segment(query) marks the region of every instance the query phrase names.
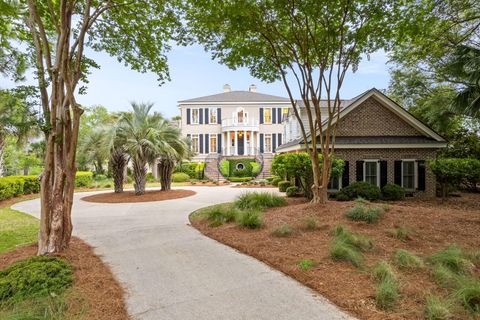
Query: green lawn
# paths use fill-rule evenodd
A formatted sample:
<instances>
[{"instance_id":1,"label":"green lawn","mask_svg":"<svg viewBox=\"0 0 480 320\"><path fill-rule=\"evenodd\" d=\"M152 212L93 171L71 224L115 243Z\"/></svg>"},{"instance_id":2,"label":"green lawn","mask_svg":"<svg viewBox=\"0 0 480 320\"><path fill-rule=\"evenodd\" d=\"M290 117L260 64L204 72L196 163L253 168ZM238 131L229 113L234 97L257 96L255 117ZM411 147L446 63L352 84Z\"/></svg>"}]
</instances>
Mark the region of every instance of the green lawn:
<instances>
[{"instance_id":1,"label":"green lawn","mask_svg":"<svg viewBox=\"0 0 480 320\"><path fill-rule=\"evenodd\" d=\"M0 208L0 254L16 248L18 246L29 244L37 240L37 238L39 223L37 219L27 214L8 208Z\"/></svg>"}]
</instances>

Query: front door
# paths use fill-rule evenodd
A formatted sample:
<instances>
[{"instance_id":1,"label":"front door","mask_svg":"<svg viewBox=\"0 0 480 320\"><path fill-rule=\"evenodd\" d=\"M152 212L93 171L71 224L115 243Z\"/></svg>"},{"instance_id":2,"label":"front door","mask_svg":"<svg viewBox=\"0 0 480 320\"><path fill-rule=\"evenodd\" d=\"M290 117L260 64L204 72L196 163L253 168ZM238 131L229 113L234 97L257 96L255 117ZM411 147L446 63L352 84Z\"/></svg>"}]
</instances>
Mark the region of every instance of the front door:
<instances>
[{"instance_id":1,"label":"front door","mask_svg":"<svg viewBox=\"0 0 480 320\"><path fill-rule=\"evenodd\" d=\"M238 134L238 155L244 155L244 141L245 137L243 132L240 131Z\"/></svg>"}]
</instances>

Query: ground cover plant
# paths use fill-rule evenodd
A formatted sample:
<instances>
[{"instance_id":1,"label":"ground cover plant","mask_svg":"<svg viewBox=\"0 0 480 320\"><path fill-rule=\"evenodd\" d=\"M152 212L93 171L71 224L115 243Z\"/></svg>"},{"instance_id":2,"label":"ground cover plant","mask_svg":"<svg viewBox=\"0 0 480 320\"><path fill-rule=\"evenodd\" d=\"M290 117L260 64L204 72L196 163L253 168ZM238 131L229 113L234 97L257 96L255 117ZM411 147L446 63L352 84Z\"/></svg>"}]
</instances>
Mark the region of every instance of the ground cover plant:
<instances>
[{"instance_id":1,"label":"ground cover plant","mask_svg":"<svg viewBox=\"0 0 480 320\"><path fill-rule=\"evenodd\" d=\"M374 206L366 206L362 204L357 204L356 206L347 210L346 216L350 219L356 221L364 221L368 223L373 223L378 221L382 216L384 212L382 208Z\"/></svg>"},{"instance_id":2,"label":"ground cover plant","mask_svg":"<svg viewBox=\"0 0 480 320\"><path fill-rule=\"evenodd\" d=\"M391 203L386 214L374 224L360 223L346 217L345 213L358 203L331 201L324 205L315 205L302 198L287 198L288 205L266 209L262 214L263 228L251 230L227 223L215 228L209 226L207 221L192 220L192 225L208 236L261 260L319 292L342 309L347 311L359 319L379 320L390 319L444 319L441 314L448 314L451 319L475 319L476 284L479 277L478 260L480 213L478 205L480 194L462 193L460 198L451 198L446 202L408 198L402 201ZM406 268L397 264L396 253L402 249L422 260L423 267L418 267L407 258ZM295 233L283 239L272 234L281 225L290 225ZM331 251L336 239L345 238L340 243L340 260L332 259ZM304 270L300 267L300 260L313 260L315 265ZM385 210L381 204L360 201L365 206L374 205ZM312 228L307 227L307 219L314 222ZM359 267L348 260L342 260L345 256L354 261ZM405 257L403 253L400 260L404 264ZM361 240L351 235L363 236Z\"/></svg>"},{"instance_id":3,"label":"ground cover plant","mask_svg":"<svg viewBox=\"0 0 480 320\"><path fill-rule=\"evenodd\" d=\"M423 261L419 257L412 253L407 250L402 249L398 249L395 253L394 260L395 265L399 268L402 269L408 269L415 270L421 268L424 266Z\"/></svg>"}]
</instances>

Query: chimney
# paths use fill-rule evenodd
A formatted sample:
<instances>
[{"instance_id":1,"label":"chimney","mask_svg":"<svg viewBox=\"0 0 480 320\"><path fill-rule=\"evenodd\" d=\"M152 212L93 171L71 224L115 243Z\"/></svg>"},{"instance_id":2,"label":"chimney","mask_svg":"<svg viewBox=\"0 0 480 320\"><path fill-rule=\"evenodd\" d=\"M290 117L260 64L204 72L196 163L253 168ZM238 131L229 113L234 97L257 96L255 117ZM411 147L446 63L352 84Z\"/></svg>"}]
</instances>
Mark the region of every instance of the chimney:
<instances>
[{"instance_id":1,"label":"chimney","mask_svg":"<svg viewBox=\"0 0 480 320\"><path fill-rule=\"evenodd\" d=\"M252 92L256 92L256 85L255 84L251 84L249 87L249 91Z\"/></svg>"},{"instance_id":2,"label":"chimney","mask_svg":"<svg viewBox=\"0 0 480 320\"><path fill-rule=\"evenodd\" d=\"M231 90L231 88L229 84L225 84L223 87L223 91L226 92L230 92Z\"/></svg>"}]
</instances>

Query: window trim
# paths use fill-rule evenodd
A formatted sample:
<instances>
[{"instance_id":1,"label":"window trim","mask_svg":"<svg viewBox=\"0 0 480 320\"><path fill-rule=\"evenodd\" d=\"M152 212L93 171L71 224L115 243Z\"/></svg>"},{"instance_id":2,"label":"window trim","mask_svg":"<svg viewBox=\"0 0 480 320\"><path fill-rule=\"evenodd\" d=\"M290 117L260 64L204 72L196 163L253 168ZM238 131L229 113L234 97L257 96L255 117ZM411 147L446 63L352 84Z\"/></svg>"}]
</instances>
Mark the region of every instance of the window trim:
<instances>
[{"instance_id":1,"label":"window trim","mask_svg":"<svg viewBox=\"0 0 480 320\"><path fill-rule=\"evenodd\" d=\"M218 153L217 144L218 141L217 136L216 134L209 134L209 153ZM215 140L215 146L214 151L212 151L212 139Z\"/></svg>"},{"instance_id":2,"label":"window trim","mask_svg":"<svg viewBox=\"0 0 480 320\"><path fill-rule=\"evenodd\" d=\"M418 163L416 159L401 159L402 163L401 168L401 187L405 189L405 191L411 192L417 190L418 188ZM414 171L413 180L414 184L413 189L408 189L404 187L404 168L403 163L406 162L413 162L414 166Z\"/></svg>"},{"instance_id":3,"label":"window trim","mask_svg":"<svg viewBox=\"0 0 480 320\"><path fill-rule=\"evenodd\" d=\"M263 140L264 148L264 152L262 153L273 153L273 141L272 134L270 133L265 133L264 136L264 142ZM268 152L266 147L267 146L266 141L267 139L265 138L269 137L270 139L270 149Z\"/></svg>"},{"instance_id":4,"label":"window trim","mask_svg":"<svg viewBox=\"0 0 480 320\"><path fill-rule=\"evenodd\" d=\"M200 114L200 108L191 108L191 119L190 124L198 125L199 124ZM193 111L196 110L197 110L197 117L196 122L194 122Z\"/></svg>"},{"instance_id":5,"label":"window trim","mask_svg":"<svg viewBox=\"0 0 480 320\"><path fill-rule=\"evenodd\" d=\"M208 110L209 124L218 124L217 113L217 108L213 108L209 107ZM215 118L215 120L213 123L212 120L212 114ZM213 110L213 114L212 112Z\"/></svg>"},{"instance_id":6,"label":"window trim","mask_svg":"<svg viewBox=\"0 0 480 320\"><path fill-rule=\"evenodd\" d=\"M270 124L274 123L272 122L273 118L272 120L273 114L273 108L271 107L264 107L263 110L263 124ZM266 115L265 117L266 111L266 110L270 110L270 120L268 123L266 120Z\"/></svg>"},{"instance_id":7,"label":"window trim","mask_svg":"<svg viewBox=\"0 0 480 320\"><path fill-rule=\"evenodd\" d=\"M200 154L200 143L199 134L191 134L191 141L192 151L196 153L196 154ZM196 146L196 152L193 147L194 146L193 142L194 140L194 136L196 139L197 143L195 144Z\"/></svg>"},{"instance_id":8,"label":"window trim","mask_svg":"<svg viewBox=\"0 0 480 320\"><path fill-rule=\"evenodd\" d=\"M376 178L377 182L376 186L379 187L380 187L380 160L378 159L363 159L363 181L366 182L366 163L368 162L372 163L376 163Z\"/></svg>"}]
</instances>

